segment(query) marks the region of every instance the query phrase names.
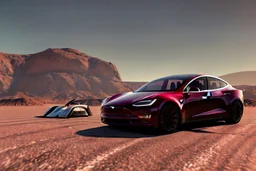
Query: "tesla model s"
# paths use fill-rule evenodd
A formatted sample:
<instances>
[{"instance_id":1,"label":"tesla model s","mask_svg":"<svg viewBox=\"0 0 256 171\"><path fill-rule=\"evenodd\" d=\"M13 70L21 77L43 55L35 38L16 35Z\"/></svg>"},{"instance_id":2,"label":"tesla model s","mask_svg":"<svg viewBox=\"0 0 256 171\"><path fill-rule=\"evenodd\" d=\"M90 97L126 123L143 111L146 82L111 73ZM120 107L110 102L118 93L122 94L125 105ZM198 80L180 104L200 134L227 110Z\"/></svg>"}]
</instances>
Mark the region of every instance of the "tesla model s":
<instances>
[{"instance_id":1,"label":"tesla model s","mask_svg":"<svg viewBox=\"0 0 256 171\"><path fill-rule=\"evenodd\" d=\"M103 100L101 107L101 121L106 124L116 126L147 126L154 127L166 132L174 132L180 124L192 122L214 120L224 120L229 123L234 124L239 122L243 113L243 94L242 90L235 89L234 87L224 80L215 76L194 74L187 74L185 75L174 75L154 80L144 85L135 91L114 95Z\"/></svg>"}]
</instances>

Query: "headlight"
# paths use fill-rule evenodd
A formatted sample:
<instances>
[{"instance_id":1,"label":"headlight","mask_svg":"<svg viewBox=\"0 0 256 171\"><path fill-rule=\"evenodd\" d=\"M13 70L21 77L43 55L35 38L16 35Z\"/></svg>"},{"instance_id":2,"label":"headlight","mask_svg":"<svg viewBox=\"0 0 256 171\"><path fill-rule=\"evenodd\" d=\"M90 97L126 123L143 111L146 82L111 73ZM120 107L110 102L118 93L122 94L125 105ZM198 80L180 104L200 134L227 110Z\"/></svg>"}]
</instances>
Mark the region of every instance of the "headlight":
<instances>
[{"instance_id":1,"label":"headlight","mask_svg":"<svg viewBox=\"0 0 256 171\"><path fill-rule=\"evenodd\" d=\"M137 102L132 105L136 107L150 106L154 104L156 100L157 99L153 99L149 100L142 100Z\"/></svg>"},{"instance_id":2,"label":"headlight","mask_svg":"<svg viewBox=\"0 0 256 171\"><path fill-rule=\"evenodd\" d=\"M106 97L108 98L105 98L102 102L101 106L103 106L107 101L110 97Z\"/></svg>"}]
</instances>

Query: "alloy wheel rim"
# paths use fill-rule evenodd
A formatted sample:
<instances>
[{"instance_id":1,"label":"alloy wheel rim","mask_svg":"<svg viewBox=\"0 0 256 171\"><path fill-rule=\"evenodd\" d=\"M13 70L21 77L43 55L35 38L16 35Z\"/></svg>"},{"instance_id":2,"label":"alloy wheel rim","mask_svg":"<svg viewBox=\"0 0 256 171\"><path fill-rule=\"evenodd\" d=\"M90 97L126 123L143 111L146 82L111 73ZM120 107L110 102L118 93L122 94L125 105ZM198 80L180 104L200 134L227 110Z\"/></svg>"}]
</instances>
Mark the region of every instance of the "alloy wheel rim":
<instances>
[{"instance_id":1,"label":"alloy wheel rim","mask_svg":"<svg viewBox=\"0 0 256 171\"><path fill-rule=\"evenodd\" d=\"M176 129L178 124L179 118L179 114L177 110L178 109L167 110L168 108L164 110L163 111L161 117L161 125L164 130L168 131L172 131Z\"/></svg>"}]
</instances>

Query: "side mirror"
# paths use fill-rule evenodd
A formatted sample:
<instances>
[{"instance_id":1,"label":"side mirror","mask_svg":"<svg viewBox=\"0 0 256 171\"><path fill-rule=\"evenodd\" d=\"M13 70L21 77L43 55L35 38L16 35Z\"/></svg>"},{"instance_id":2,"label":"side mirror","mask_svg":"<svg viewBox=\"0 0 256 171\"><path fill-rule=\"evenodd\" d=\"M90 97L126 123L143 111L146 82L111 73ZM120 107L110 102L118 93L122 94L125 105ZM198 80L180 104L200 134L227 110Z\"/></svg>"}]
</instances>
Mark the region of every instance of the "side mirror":
<instances>
[{"instance_id":1,"label":"side mirror","mask_svg":"<svg viewBox=\"0 0 256 171\"><path fill-rule=\"evenodd\" d=\"M185 99L189 97L190 96L188 91L184 91L186 92L183 92L183 96Z\"/></svg>"}]
</instances>

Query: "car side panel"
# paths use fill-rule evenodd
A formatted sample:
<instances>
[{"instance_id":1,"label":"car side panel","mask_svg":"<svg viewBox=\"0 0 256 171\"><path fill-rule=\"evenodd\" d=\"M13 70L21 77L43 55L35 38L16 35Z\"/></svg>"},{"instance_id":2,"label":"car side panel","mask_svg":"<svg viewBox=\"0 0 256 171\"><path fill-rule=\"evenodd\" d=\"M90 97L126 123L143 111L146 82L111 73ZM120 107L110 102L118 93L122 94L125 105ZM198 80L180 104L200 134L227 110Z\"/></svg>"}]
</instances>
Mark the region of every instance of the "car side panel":
<instances>
[{"instance_id":1,"label":"car side panel","mask_svg":"<svg viewBox=\"0 0 256 171\"><path fill-rule=\"evenodd\" d=\"M184 99L184 104L182 110L182 111L184 114L183 122L189 122L196 121L198 120L205 119L205 116L199 114L205 113L213 109L212 105L210 104L209 100L206 99L202 99L202 96L206 93L204 92L195 92L193 93L189 93L188 97Z\"/></svg>"},{"instance_id":2,"label":"car side panel","mask_svg":"<svg viewBox=\"0 0 256 171\"><path fill-rule=\"evenodd\" d=\"M225 118L227 116L229 103L230 103L231 99L228 95L226 95L225 91L227 88L226 89L222 89L210 91L211 95L208 100L210 106L211 104L211 110L206 112L205 115L205 119L210 120L214 119L218 119Z\"/></svg>"}]
</instances>

